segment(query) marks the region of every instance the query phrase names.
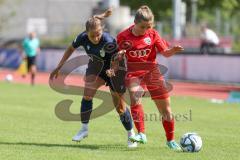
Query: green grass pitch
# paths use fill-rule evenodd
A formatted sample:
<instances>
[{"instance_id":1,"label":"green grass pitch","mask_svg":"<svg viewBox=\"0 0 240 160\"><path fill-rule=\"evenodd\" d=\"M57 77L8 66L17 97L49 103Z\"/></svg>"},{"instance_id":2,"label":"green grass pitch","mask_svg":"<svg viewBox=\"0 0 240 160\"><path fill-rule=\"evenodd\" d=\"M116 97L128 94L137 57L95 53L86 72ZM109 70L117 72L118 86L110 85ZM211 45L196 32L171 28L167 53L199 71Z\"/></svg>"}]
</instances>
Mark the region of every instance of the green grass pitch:
<instances>
[{"instance_id":1,"label":"green grass pitch","mask_svg":"<svg viewBox=\"0 0 240 160\"><path fill-rule=\"evenodd\" d=\"M240 105L227 103L219 104L212 104L209 100L187 97L172 97L172 109L175 114L176 122L176 129L175 133L176 139L179 143L180 136L185 133L195 131L201 135L203 142L203 147L201 151L197 153L180 153L171 151L166 147L164 132L160 121L149 115L157 114L157 110L152 101L148 98L143 99L144 108L147 115L146 128L146 133L148 137L148 143L144 145L139 145L138 149L128 149L126 146L126 134L115 111L110 112L99 118L92 120L90 124L90 136L79 143L75 143L71 141L72 136L77 132L80 126L80 122L68 122L60 120L55 116L54 110L55 106L60 100L67 99L73 99L74 101L71 111L75 113L79 112L79 105L81 100L81 96L64 95L56 92L47 86L39 85L32 87L28 85L18 84L12 84L1 82L0 85L0 160L31 160L35 159L58 160L96 160L100 159L107 160L124 160L153 160L157 159L162 160L184 160L188 159L199 160L240 160L239 152L240 144ZM94 102L95 106L101 101L95 98Z\"/></svg>"}]
</instances>

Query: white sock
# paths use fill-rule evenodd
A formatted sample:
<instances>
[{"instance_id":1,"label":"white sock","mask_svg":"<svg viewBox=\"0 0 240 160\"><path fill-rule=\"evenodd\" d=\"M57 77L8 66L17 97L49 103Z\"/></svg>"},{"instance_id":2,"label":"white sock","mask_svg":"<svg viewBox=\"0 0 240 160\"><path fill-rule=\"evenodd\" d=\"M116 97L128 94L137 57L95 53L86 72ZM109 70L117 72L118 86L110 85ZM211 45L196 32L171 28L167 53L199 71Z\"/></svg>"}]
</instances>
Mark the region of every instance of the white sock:
<instances>
[{"instance_id":1,"label":"white sock","mask_svg":"<svg viewBox=\"0 0 240 160\"><path fill-rule=\"evenodd\" d=\"M88 130L88 123L82 123L82 130Z\"/></svg>"},{"instance_id":2,"label":"white sock","mask_svg":"<svg viewBox=\"0 0 240 160\"><path fill-rule=\"evenodd\" d=\"M132 129L128 131L127 130L128 136L129 137L133 135L135 135L134 129Z\"/></svg>"}]
</instances>

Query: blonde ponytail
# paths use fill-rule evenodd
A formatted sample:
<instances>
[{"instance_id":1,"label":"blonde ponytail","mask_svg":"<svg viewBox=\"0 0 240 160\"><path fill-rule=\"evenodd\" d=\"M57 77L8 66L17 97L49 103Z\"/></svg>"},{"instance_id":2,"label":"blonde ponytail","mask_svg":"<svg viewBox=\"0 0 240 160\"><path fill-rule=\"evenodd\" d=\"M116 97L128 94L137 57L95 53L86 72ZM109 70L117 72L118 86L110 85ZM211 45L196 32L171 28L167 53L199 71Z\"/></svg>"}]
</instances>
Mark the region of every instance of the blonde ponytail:
<instances>
[{"instance_id":1,"label":"blonde ponytail","mask_svg":"<svg viewBox=\"0 0 240 160\"><path fill-rule=\"evenodd\" d=\"M110 8L103 13L98 15L94 15L93 17L89 18L85 25L86 27L86 31L88 31L95 28L99 26L102 26L102 20L103 20L108 17L112 14L112 8Z\"/></svg>"},{"instance_id":2,"label":"blonde ponytail","mask_svg":"<svg viewBox=\"0 0 240 160\"><path fill-rule=\"evenodd\" d=\"M99 15L94 15L93 18L96 18L100 20L104 20L103 19L108 17L112 15L112 8L110 8L103 13Z\"/></svg>"}]
</instances>

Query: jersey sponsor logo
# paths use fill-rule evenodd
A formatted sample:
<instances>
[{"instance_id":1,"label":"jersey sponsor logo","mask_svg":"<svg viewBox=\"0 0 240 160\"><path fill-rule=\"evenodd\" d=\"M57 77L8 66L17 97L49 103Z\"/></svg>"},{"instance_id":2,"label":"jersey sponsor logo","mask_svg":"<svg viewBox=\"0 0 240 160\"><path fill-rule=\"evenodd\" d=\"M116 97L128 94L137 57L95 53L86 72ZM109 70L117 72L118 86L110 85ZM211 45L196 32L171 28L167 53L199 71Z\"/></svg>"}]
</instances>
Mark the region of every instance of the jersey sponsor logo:
<instances>
[{"instance_id":1,"label":"jersey sponsor logo","mask_svg":"<svg viewBox=\"0 0 240 160\"><path fill-rule=\"evenodd\" d=\"M89 44L88 46L87 44L87 50L91 49L90 48Z\"/></svg>"},{"instance_id":2,"label":"jersey sponsor logo","mask_svg":"<svg viewBox=\"0 0 240 160\"><path fill-rule=\"evenodd\" d=\"M130 51L129 53L130 57L135 57L133 58L138 57L136 58L146 57L151 53L151 49L142 49L144 50L140 50Z\"/></svg>"},{"instance_id":3,"label":"jersey sponsor logo","mask_svg":"<svg viewBox=\"0 0 240 160\"><path fill-rule=\"evenodd\" d=\"M152 44L151 43L151 38L149 37L145 38L144 37L144 42L148 45Z\"/></svg>"}]
</instances>

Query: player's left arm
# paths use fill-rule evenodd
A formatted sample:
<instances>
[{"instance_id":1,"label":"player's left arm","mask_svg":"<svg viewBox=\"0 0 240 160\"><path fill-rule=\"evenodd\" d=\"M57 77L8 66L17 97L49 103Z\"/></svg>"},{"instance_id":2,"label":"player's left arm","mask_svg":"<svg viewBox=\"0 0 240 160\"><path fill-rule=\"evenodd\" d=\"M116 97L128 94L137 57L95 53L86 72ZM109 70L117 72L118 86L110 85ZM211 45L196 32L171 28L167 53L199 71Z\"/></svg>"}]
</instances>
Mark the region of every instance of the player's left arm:
<instances>
[{"instance_id":1,"label":"player's left arm","mask_svg":"<svg viewBox=\"0 0 240 160\"><path fill-rule=\"evenodd\" d=\"M175 54L184 50L184 48L183 47L179 45L176 45L163 51L162 53L165 57L169 57Z\"/></svg>"},{"instance_id":2,"label":"player's left arm","mask_svg":"<svg viewBox=\"0 0 240 160\"><path fill-rule=\"evenodd\" d=\"M106 74L110 77L116 76L115 75L115 74L119 69L120 65L119 67L119 62L123 60L124 60L124 55L125 57L126 50L122 50L118 51L112 58L111 61L111 65L110 69L106 70Z\"/></svg>"},{"instance_id":3,"label":"player's left arm","mask_svg":"<svg viewBox=\"0 0 240 160\"><path fill-rule=\"evenodd\" d=\"M119 36L117 36L117 40L115 39L109 39L109 41L110 41L117 46L115 47L117 48L114 48L112 53L108 55L111 55L110 60L110 67L107 71L106 69L106 73L108 77L112 77L116 75L115 74L119 69L119 62L123 60L124 60L124 55L125 57L126 50L122 49L118 46L119 38Z\"/></svg>"},{"instance_id":4,"label":"player's left arm","mask_svg":"<svg viewBox=\"0 0 240 160\"><path fill-rule=\"evenodd\" d=\"M180 45L176 45L172 47L171 48L169 44L164 38L163 40L155 30L155 44L158 50L163 56L168 57L169 57L177 53L178 52L180 52L184 50L184 48Z\"/></svg>"}]
</instances>

